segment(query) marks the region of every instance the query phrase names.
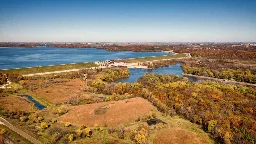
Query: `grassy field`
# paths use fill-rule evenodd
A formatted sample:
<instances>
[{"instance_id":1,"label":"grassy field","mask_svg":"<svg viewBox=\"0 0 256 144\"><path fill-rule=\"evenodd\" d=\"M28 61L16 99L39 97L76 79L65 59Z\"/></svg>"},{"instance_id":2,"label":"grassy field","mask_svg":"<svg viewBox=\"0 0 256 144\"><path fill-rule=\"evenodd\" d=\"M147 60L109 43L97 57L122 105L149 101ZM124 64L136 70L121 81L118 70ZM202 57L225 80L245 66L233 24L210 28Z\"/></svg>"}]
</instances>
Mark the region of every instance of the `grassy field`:
<instances>
[{"instance_id":1,"label":"grassy field","mask_svg":"<svg viewBox=\"0 0 256 144\"><path fill-rule=\"evenodd\" d=\"M144 62L157 60L168 59L175 58L179 58L186 57L186 54L178 54L174 55L160 56L150 57L136 58L132 59L116 60L118 62L125 62L129 63Z\"/></svg>"},{"instance_id":2,"label":"grassy field","mask_svg":"<svg viewBox=\"0 0 256 144\"><path fill-rule=\"evenodd\" d=\"M23 74L21 75L36 73L50 72L55 71L67 70L74 69L80 69L93 67L97 67L98 66L94 63L90 62L91 63L85 63L69 64L62 65L46 66L39 67L27 68L16 69L4 70L0 70L0 73L19 74Z\"/></svg>"},{"instance_id":3,"label":"grassy field","mask_svg":"<svg viewBox=\"0 0 256 144\"><path fill-rule=\"evenodd\" d=\"M149 115L153 107L147 100L140 98L132 98L130 99L117 101L105 102L97 103L86 105L82 105L70 107L70 109L68 113L59 117L60 120L66 122L73 122L80 125L93 126L95 125L93 124L97 124L100 126L108 125L109 126L116 126L127 122L136 120L137 117L145 115Z\"/></svg>"},{"instance_id":4,"label":"grassy field","mask_svg":"<svg viewBox=\"0 0 256 144\"><path fill-rule=\"evenodd\" d=\"M63 103L68 101L73 98L73 99L79 97L84 97L84 96L81 92L82 89L84 88L85 82L80 79L71 79L73 80L69 80L57 83L52 83L47 80L34 80L31 82L26 82L30 85L35 85L39 86L43 84L45 85L43 86L38 88L32 92L28 92L24 91L23 93L28 94L37 100L38 100L44 105L49 107L50 106Z\"/></svg>"},{"instance_id":5,"label":"grassy field","mask_svg":"<svg viewBox=\"0 0 256 144\"><path fill-rule=\"evenodd\" d=\"M26 99L19 96L14 95L10 95L5 97L0 97L0 102L1 106L2 106L11 111L23 111L32 112L34 111L34 107L32 103L31 103L27 100Z\"/></svg>"},{"instance_id":6,"label":"grassy field","mask_svg":"<svg viewBox=\"0 0 256 144\"><path fill-rule=\"evenodd\" d=\"M152 131L149 141L150 141L157 144L160 143L168 143L185 144L214 144L214 141L210 138L208 133L204 132L197 124L194 124L187 120L181 117L177 116L169 117L171 116L164 116L160 114L162 113L156 112L156 116L160 119L167 123L168 126L164 127L163 128L158 130Z\"/></svg>"}]
</instances>

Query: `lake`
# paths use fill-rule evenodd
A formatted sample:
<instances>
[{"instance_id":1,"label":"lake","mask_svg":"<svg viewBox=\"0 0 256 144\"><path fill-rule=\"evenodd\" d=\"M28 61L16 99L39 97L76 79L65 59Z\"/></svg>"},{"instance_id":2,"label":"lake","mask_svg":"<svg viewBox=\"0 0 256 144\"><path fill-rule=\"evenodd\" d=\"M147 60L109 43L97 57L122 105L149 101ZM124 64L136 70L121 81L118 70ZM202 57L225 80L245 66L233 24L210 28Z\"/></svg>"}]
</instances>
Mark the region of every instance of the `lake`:
<instances>
[{"instance_id":1,"label":"lake","mask_svg":"<svg viewBox=\"0 0 256 144\"><path fill-rule=\"evenodd\" d=\"M142 57L157 56L167 55L167 53L161 52L139 52L125 51L115 52L107 51L103 49L91 48L58 48L48 47L26 48L5 48L1 47L0 50L0 69L6 69L19 68L30 67L43 66L52 65L65 64L74 63L91 62L108 60L134 58Z\"/></svg>"}]
</instances>

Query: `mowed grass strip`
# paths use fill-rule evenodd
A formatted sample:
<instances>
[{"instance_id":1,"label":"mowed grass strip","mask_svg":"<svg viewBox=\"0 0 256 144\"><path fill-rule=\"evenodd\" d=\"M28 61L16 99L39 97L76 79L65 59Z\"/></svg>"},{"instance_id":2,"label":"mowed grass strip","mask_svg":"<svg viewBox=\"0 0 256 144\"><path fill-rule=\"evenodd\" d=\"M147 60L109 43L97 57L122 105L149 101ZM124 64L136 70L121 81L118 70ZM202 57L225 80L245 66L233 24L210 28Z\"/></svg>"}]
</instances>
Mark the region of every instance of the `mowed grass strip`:
<instances>
[{"instance_id":1,"label":"mowed grass strip","mask_svg":"<svg viewBox=\"0 0 256 144\"><path fill-rule=\"evenodd\" d=\"M138 58L130 59L116 60L116 62L124 62L131 63L144 62L158 60L168 59L175 58L179 58L186 57L186 54L178 54L174 55L160 56L150 57Z\"/></svg>"},{"instance_id":2,"label":"mowed grass strip","mask_svg":"<svg viewBox=\"0 0 256 144\"><path fill-rule=\"evenodd\" d=\"M0 73L19 74L23 75L28 74L39 73L48 72L59 71L63 70L78 69L89 68L93 67L97 67L99 66L92 62L88 62L90 63L84 63L68 64L62 65L46 66L38 67L26 68L16 69L4 70L0 70Z\"/></svg>"}]
</instances>

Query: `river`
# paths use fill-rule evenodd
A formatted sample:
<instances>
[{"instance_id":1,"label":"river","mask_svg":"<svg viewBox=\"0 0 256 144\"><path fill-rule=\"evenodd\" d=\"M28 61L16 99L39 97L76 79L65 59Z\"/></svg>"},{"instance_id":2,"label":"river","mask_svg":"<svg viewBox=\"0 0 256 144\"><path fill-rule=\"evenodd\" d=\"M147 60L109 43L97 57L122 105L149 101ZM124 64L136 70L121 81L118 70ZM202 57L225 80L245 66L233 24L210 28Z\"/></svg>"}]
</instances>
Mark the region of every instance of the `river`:
<instances>
[{"instance_id":1,"label":"river","mask_svg":"<svg viewBox=\"0 0 256 144\"><path fill-rule=\"evenodd\" d=\"M147 73L165 74L171 74L180 76L184 76L182 74L183 71L181 66L181 62L180 62L175 65L170 65L166 67L161 67L154 69L150 70L146 69L139 69L133 68L129 69L130 73L130 77L128 78L123 79L118 82L128 82L132 83L137 81L138 78L143 76ZM197 79L192 77L186 76L189 80L193 82L197 82Z\"/></svg>"}]
</instances>

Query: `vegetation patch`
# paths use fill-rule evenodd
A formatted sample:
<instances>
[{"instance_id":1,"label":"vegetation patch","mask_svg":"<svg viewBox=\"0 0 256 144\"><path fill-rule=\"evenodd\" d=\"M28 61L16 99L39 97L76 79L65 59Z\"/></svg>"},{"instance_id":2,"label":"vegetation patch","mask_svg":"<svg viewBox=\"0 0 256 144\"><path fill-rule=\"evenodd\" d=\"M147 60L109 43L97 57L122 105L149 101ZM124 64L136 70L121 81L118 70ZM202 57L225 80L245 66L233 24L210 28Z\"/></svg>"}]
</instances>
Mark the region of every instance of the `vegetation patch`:
<instances>
[{"instance_id":1,"label":"vegetation patch","mask_svg":"<svg viewBox=\"0 0 256 144\"><path fill-rule=\"evenodd\" d=\"M154 144L209 144L209 142L207 140L200 137L194 133L184 129L176 128L170 128L156 135L153 141Z\"/></svg>"},{"instance_id":2,"label":"vegetation patch","mask_svg":"<svg viewBox=\"0 0 256 144\"><path fill-rule=\"evenodd\" d=\"M45 83L42 85L46 85L44 87L33 90L33 94L38 95L36 96L52 104L63 104L74 98L73 100L79 99L83 96L79 94L85 86L85 82L80 79L74 79L70 80L61 82L55 83L48 82L48 86L47 87L47 82L45 82L41 80L37 80L32 83L35 83L36 85L40 83Z\"/></svg>"},{"instance_id":3,"label":"vegetation patch","mask_svg":"<svg viewBox=\"0 0 256 144\"><path fill-rule=\"evenodd\" d=\"M184 63L182 66L184 73L189 74L203 76L207 77L211 77L220 79L233 80L239 82L244 82L254 84L256 83L256 69L254 70L239 68L231 68L225 67L224 63L223 65L216 66L218 65L216 61L215 63L215 66L207 65L208 66L193 64L188 64Z\"/></svg>"},{"instance_id":4,"label":"vegetation patch","mask_svg":"<svg viewBox=\"0 0 256 144\"><path fill-rule=\"evenodd\" d=\"M94 114L97 115L101 115L106 113L110 107L114 105L112 102L111 104L109 104L94 110Z\"/></svg>"},{"instance_id":5,"label":"vegetation patch","mask_svg":"<svg viewBox=\"0 0 256 144\"><path fill-rule=\"evenodd\" d=\"M159 119L155 118L147 120L147 124L150 126L155 125L162 123L163 124L167 124L167 123Z\"/></svg>"},{"instance_id":6,"label":"vegetation patch","mask_svg":"<svg viewBox=\"0 0 256 144\"><path fill-rule=\"evenodd\" d=\"M0 97L0 102L1 106L6 108L7 109L11 111L22 111L31 112L35 110L33 103L28 100L25 98L17 96L11 95L10 96L4 97Z\"/></svg>"}]
</instances>

